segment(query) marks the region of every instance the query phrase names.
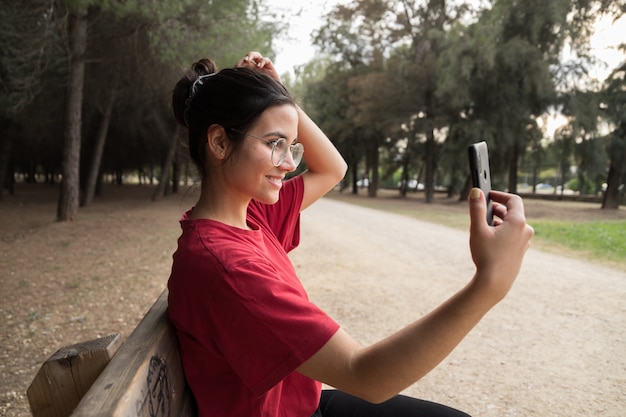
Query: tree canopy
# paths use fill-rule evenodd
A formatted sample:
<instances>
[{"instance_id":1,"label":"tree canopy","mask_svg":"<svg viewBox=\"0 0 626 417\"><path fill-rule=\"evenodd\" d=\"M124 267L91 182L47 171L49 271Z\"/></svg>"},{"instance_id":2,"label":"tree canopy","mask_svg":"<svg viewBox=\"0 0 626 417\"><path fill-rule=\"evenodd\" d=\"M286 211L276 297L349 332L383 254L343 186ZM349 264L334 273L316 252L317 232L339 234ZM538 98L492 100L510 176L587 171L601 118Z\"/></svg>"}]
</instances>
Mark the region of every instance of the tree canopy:
<instances>
[{"instance_id":1,"label":"tree canopy","mask_svg":"<svg viewBox=\"0 0 626 417\"><path fill-rule=\"evenodd\" d=\"M462 191L468 171L459 168L459 161L465 163L466 146L483 139L489 143L495 187L517 192L520 172L531 171L538 175L541 171L540 163L551 164L556 170L567 164L567 170L576 169L580 178L602 179L592 193L598 192L604 181L615 181L618 188L624 181L622 168L612 179L607 177L609 166L599 169L606 153L615 154L607 145L617 140L604 141L607 146L585 146L589 140L603 135L602 128L618 133L619 122L602 109L612 103L606 96L616 97L615 77L611 87L603 88L587 76L597 59L590 53L589 42L597 16L607 15L617 19L624 15L624 5L617 1L559 0L551 2L495 0L476 10L471 2L355 0L335 8L317 35L316 42L338 66L333 72L347 67L360 70L350 76L355 81L367 79L380 81L359 83L362 99L350 103L344 122L355 132L362 128L359 110L363 108L365 98L377 97L366 102L370 116L367 128L373 128L381 118L389 122L374 138L378 151L383 157L380 169L365 159L365 177L376 177L377 170L388 175L393 185L400 169L401 185L411 176L425 183L426 201L430 201L435 187L445 187L450 194ZM552 153L538 150L554 141L539 120L553 111L567 115L574 146L564 162L552 161ZM353 142L363 149L361 155L369 155L367 134ZM603 98L578 100L579 111L572 107L574 97L595 97L603 90ZM306 90L311 97L317 94L317 83ZM551 180L556 188L563 175L554 175ZM349 97L354 91L348 88L342 95Z\"/></svg>"},{"instance_id":2,"label":"tree canopy","mask_svg":"<svg viewBox=\"0 0 626 417\"><path fill-rule=\"evenodd\" d=\"M229 67L246 51L257 48L271 54L273 37L284 29L282 24L275 22L271 11L261 2L252 0L204 1L199 0L134 2L103 0L33 0L24 2L3 2L0 37L3 45L0 61L3 93L0 104L4 134L0 148L0 183L9 185L20 174L25 181L62 181L58 211L58 220L72 220L77 216L80 193L84 205L92 200L98 183L106 174L118 181L131 174L151 181L178 161L172 149L179 141L169 106L169 96L182 68L201 58L209 56Z\"/></svg>"},{"instance_id":3,"label":"tree canopy","mask_svg":"<svg viewBox=\"0 0 626 417\"><path fill-rule=\"evenodd\" d=\"M521 182L549 182L563 191L568 181L576 181L580 193L603 193L605 208L617 208L624 197L625 172L624 65L616 67L604 84L586 76L596 61L588 45L597 16L620 18L626 11L626 6L617 0L483 1L352 0L334 6L314 36L321 55L300 70L295 78L284 77L308 111L334 141L350 165L349 178L344 185L368 184L368 194L375 197L378 187L401 185L400 192L406 194L408 183L424 184L426 202L431 200L436 189L463 196L468 190L465 148L471 143L486 140L491 152L494 187L515 192ZM0 140L0 181L10 192L13 181L62 183L57 218L70 221L78 214L78 204L89 205L105 180L121 183L129 179L160 184L154 198L175 190L182 179L192 177L169 106L169 96L182 68L207 55L223 66L230 66L247 50L259 50L272 57L273 42L289 24L261 0L197 0L134 2L103 0L31 0L19 3L3 0L0 9L0 110L3 134ZM551 136L543 121L553 112L567 117L567 124Z\"/></svg>"}]
</instances>

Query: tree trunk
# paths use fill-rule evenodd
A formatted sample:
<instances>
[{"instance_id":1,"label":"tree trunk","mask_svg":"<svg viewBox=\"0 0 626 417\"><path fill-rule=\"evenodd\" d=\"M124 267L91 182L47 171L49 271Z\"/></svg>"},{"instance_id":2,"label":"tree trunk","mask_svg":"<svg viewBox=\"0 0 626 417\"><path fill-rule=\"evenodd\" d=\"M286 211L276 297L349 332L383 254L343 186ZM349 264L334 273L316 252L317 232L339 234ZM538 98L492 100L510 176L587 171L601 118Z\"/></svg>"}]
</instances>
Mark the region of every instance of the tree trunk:
<instances>
[{"instance_id":1,"label":"tree trunk","mask_svg":"<svg viewBox=\"0 0 626 417\"><path fill-rule=\"evenodd\" d=\"M179 142L178 138L181 133L178 127L174 136L170 141L166 157L162 165L162 168L160 178L156 188L152 196L152 201L158 201L162 199L166 194L167 188L170 178L170 174L175 156L177 152Z\"/></svg>"},{"instance_id":2,"label":"tree trunk","mask_svg":"<svg viewBox=\"0 0 626 417\"><path fill-rule=\"evenodd\" d=\"M351 178L351 192L354 196L358 194L358 187L357 183L359 174L358 173L358 158L351 157L350 161L351 161L349 165L350 165Z\"/></svg>"},{"instance_id":3,"label":"tree trunk","mask_svg":"<svg viewBox=\"0 0 626 417\"><path fill-rule=\"evenodd\" d=\"M517 193L517 182L518 160L519 152L517 143L515 143L512 148L512 151L509 157L509 163L508 186L508 192L513 193Z\"/></svg>"},{"instance_id":4,"label":"tree trunk","mask_svg":"<svg viewBox=\"0 0 626 417\"><path fill-rule=\"evenodd\" d=\"M0 138L0 201L2 201L5 187L9 184L7 180L9 172L9 165L11 154L12 144L12 140L13 136L9 133L7 134L9 130L10 122L6 120L6 123L2 123L2 128L3 132L4 132Z\"/></svg>"},{"instance_id":5,"label":"tree trunk","mask_svg":"<svg viewBox=\"0 0 626 417\"><path fill-rule=\"evenodd\" d=\"M379 175L378 171L379 165L379 156L378 143L374 142L370 151L371 175L369 179L368 190L368 197L376 197L379 183Z\"/></svg>"},{"instance_id":6,"label":"tree trunk","mask_svg":"<svg viewBox=\"0 0 626 417\"><path fill-rule=\"evenodd\" d=\"M180 178L180 174L181 170L180 163L179 153L178 151L179 147L177 147L177 151L174 157L174 160L172 166L172 192L173 194L177 194L179 190Z\"/></svg>"},{"instance_id":7,"label":"tree trunk","mask_svg":"<svg viewBox=\"0 0 626 417\"><path fill-rule=\"evenodd\" d=\"M427 133L427 137L425 145L425 177L424 181L425 189L425 202L430 203L433 201L434 193L436 162L436 146L433 129L429 129Z\"/></svg>"},{"instance_id":8,"label":"tree trunk","mask_svg":"<svg viewBox=\"0 0 626 417\"><path fill-rule=\"evenodd\" d=\"M70 33L69 40L70 46L68 87L68 93L66 109L65 134L65 140L63 152L62 171L62 181L57 212L57 221L71 221L76 219L79 206L79 176L83 96L85 63L85 54L87 39L87 13L86 8L80 8L70 14Z\"/></svg>"},{"instance_id":9,"label":"tree trunk","mask_svg":"<svg viewBox=\"0 0 626 417\"><path fill-rule=\"evenodd\" d=\"M618 129L613 134L608 147L608 152L610 156L610 165L607 180L607 188L602 201L601 209L618 209L620 203L619 188L622 182L626 161L626 124L622 123Z\"/></svg>"},{"instance_id":10,"label":"tree trunk","mask_svg":"<svg viewBox=\"0 0 626 417\"><path fill-rule=\"evenodd\" d=\"M607 188L603 196L602 204L601 209L619 209L619 186L621 177L621 173L611 164L608 175L607 180Z\"/></svg>"},{"instance_id":11,"label":"tree trunk","mask_svg":"<svg viewBox=\"0 0 626 417\"><path fill-rule=\"evenodd\" d=\"M96 187L99 175L102 157L108 131L115 102L115 91L113 90L108 97L108 99L104 109L94 146L91 162L86 183L85 191L82 199L81 206L87 206L92 203L96 192Z\"/></svg>"},{"instance_id":12,"label":"tree trunk","mask_svg":"<svg viewBox=\"0 0 626 417\"><path fill-rule=\"evenodd\" d=\"M402 168L402 172L400 182L399 192L402 197L406 197L408 186L408 162L409 158L406 156L403 157Z\"/></svg>"},{"instance_id":13,"label":"tree trunk","mask_svg":"<svg viewBox=\"0 0 626 417\"><path fill-rule=\"evenodd\" d=\"M622 169L612 162L609 168L609 174L606 181L606 190L602 198L602 209L613 209L617 210L619 207L619 187L621 182L622 176Z\"/></svg>"},{"instance_id":14,"label":"tree trunk","mask_svg":"<svg viewBox=\"0 0 626 417\"><path fill-rule=\"evenodd\" d=\"M472 174L468 173L465 180L463 187L459 195L459 201L465 201L468 199L470 191L472 187L472 182L471 175Z\"/></svg>"}]
</instances>

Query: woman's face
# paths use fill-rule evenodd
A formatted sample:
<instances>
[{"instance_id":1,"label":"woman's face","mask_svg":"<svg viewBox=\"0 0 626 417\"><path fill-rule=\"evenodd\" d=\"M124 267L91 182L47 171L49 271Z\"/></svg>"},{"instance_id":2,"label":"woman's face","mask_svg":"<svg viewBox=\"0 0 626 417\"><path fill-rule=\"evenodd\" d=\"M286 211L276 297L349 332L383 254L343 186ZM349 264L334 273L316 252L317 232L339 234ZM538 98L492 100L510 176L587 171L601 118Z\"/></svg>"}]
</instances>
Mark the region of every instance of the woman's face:
<instances>
[{"instance_id":1,"label":"woman's face","mask_svg":"<svg viewBox=\"0 0 626 417\"><path fill-rule=\"evenodd\" d=\"M228 189L246 199L251 198L263 203L270 204L277 202L283 179L287 173L295 170L296 166L289 151L284 161L277 167L272 162L272 146L270 142L279 138L286 138L291 145L297 138L298 115L295 107L291 105L272 106L265 110L257 121L246 133L241 144L237 146L233 153L224 165L225 177L229 183ZM260 140L259 137L267 141Z\"/></svg>"}]
</instances>

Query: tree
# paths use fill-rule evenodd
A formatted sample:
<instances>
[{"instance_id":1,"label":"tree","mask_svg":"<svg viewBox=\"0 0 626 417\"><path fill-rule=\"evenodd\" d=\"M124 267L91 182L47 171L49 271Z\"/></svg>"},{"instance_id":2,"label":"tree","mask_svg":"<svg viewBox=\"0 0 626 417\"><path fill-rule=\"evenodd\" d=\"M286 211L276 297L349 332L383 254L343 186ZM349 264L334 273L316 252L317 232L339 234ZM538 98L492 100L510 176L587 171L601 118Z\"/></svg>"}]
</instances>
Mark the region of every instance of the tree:
<instances>
[{"instance_id":1,"label":"tree","mask_svg":"<svg viewBox=\"0 0 626 417\"><path fill-rule=\"evenodd\" d=\"M56 218L60 221L71 221L76 219L79 206L79 174L81 139L83 94L85 67L85 53L87 45L87 7L77 3L69 12L69 48L68 55L69 67L67 87L67 97L65 123L65 140L62 165L62 181Z\"/></svg>"},{"instance_id":2,"label":"tree","mask_svg":"<svg viewBox=\"0 0 626 417\"><path fill-rule=\"evenodd\" d=\"M322 65L318 62L306 65L302 74L306 87L303 94L303 103L310 115L319 125L346 159L351 176L352 193L357 194L358 163L362 156L362 148L359 144L360 140L356 131L348 119L349 104L348 83L354 70L338 63L331 63L327 62ZM341 190L346 186L342 183Z\"/></svg>"},{"instance_id":3,"label":"tree","mask_svg":"<svg viewBox=\"0 0 626 417\"><path fill-rule=\"evenodd\" d=\"M601 136L599 132L601 122L600 93L592 91L573 91L562 95L562 113L569 118L568 129L575 144L575 153L578 170L579 193L584 194L593 194L598 192L601 184L600 177L604 177L606 167L605 148L602 143ZM597 184L595 189L590 189L587 185L592 181Z\"/></svg>"},{"instance_id":4,"label":"tree","mask_svg":"<svg viewBox=\"0 0 626 417\"><path fill-rule=\"evenodd\" d=\"M325 25L318 32L315 42L337 60L353 68L364 68L353 82L359 87L360 94L353 97L353 114L368 124L355 123L354 127L365 133L372 141L362 143L369 149L366 153L374 181L370 181L370 195L375 195L379 147L383 145L390 131L397 131L402 123L406 123L418 114L422 115L414 125L416 134L409 138L413 148L418 138L425 137L426 194L427 202L432 199L436 161L435 131L445 125L439 103L434 93L437 89L436 76L436 58L440 51L440 42L450 22L463 14L466 6L448 7L445 1L430 1L425 4L415 1L356 0L349 4L337 6L329 16ZM374 73L385 74L376 82L371 82ZM393 59L389 65L386 61L390 55Z\"/></svg>"},{"instance_id":5,"label":"tree","mask_svg":"<svg viewBox=\"0 0 626 417\"><path fill-rule=\"evenodd\" d=\"M619 208L620 202L620 186L623 194L624 174L626 171L626 63L622 63L608 78L604 92L605 100L604 112L616 128L609 134L607 149L610 160L610 164L607 177L607 188L604 194L602 204L602 209L615 209Z\"/></svg>"},{"instance_id":6,"label":"tree","mask_svg":"<svg viewBox=\"0 0 626 417\"><path fill-rule=\"evenodd\" d=\"M554 145L558 162L558 168L557 177L561 177L560 178L561 193L563 193L567 175L570 167L574 151L576 137L572 128L571 125L566 125L561 127L555 132ZM556 184L555 185L555 191L556 189Z\"/></svg>"},{"instance_id":7,"label":"tree","mask_svg":"<svg viewBox=\"0 0 626 417\"><path fill-rule=\"evenodd\" d=\"M340 94L346 97L348 105L344 122L352 131L351 137L356 138L353 142L358 148L351 154L365 157L365 175L368 179L368 195L376 196L378 181L379 147L384 137L382 125L387 114L381 102L384 93L383 82L384 54L389 45L390 37L386 24L389 17L389 1L379 0L356 0L347 5L338 5L330 12L324 26L318 30L314 42L325 49L337 64L333 69L344 68L346 74L350 74L347 84L347 90ZM357 163L353 163L353 190L356 191Z\"/></svg>"},{"instance_id":8,"label":"tree","mask_svg":"<svg viewBox=\"0 0 626 417\"><path fill-rule=\"evenodd\" d=\"M148 48L134 50L141 51L140 55L155 57L144 62L137 60L135 68L124 66L132 74L138 74L143 84L151 84L153 89L162 92L167 91L172 87L158 88L168 80L157 81L152 72L144 73L145 65L159 61L162 66L171 65L179 59L193 55L193 60L203 57L209 51L213 51L214 57L225 57L234 63L248 47L260 47L271 52L271 39L277 25L260 20L256 3L243 0L224 2L204 2L197 0L181 4L164 1L146 3L99 1L92 0L90 4L77 0L67 4L71 19L69 42L68 104L65 146L63 164L63 180L59 199L58 220L71 220L76 217L79 199L82 110L87 32L87 7L91 5L91 13L101 19L112 19L113 24L126 19L128 30L121 32L127 36L146 36ZM108 125L114 98L106 97L99 137L93 147L94 151L88 177L84 202L88 203L92 199ZM224 36L230 29L243 27L247 28L243 36ZM149 101L142 106L148 115L152 114L149 106L161 107L153 101ZM109 64L116 61L114 57L103 61ZM102 31L92 37L104 35ZM172 161L166 161L166 166L171 165Z\"/></svg>"},{"instance_id":9,"label":"tree","mask_svg":"<svg viewBox=\"0 0 626 417\"><path fill-rule=\"evenodd\" d=\"M598 13L614 11L616 2L583 0L571 1L567 0L518 2L510 0L497 0L491 9L484 10L477 21L467 27L457 26L449 39L448 50L444 55L441 76L446 78L444 96L459 101L465 101L467 105L457 105L469 119L482 120L492 129L494 138L490 145L494 174L507 171L509 191L516 192L519 159L531 146L533 138L539 134L535 120L549 108L558 104L557 87L564 89L573 77L573 70L582 71L592 60L588 53L588 41L592 26ZM567 41L578 54L579 59L575 65L560 62L561 53Z\"/></svg>"},{"instance_id":10,"label":"tree","mask_svg":"<svg viewBox=\"0 0 626 417\"><path fill-rule=\"evenodd\" d=\"M34 0L25 5L21 2L3 1L0 7L0 43L3 47L0 50L0 124L4 133L0 139L0 202L5 184L12 184L12 178L8 177L10 156L13 149L13 139L20 130L20 126L16 124L15 116L31 103L41 89L42 74L48 69L51 59L55 36L54 28L56 12L54 8L54 2L50 0Z\"/></svg>"},{"instance_id":11,"label":"tree","mask_svg":"<svg viewBox=\"0 0 626 417\"><path fill-rule=\"evenodd\" d=\"M428 204L433 199L438 156L438 140L444 139L444 135L438 135L437 132L449 124L447 103L441 100L438 92L441 87L439 75L440 69L437 61L444 50L444 42L447 32L453 24L468 13L470 9L464 2L454 5L442 0L431 0L424 2L402 0L396 20L397 24L394 41L410 41L406 60L407 64L405 75L411 86L410 94L406 96L412 102L413 108L412 113L420 115L417 126L420 133L424 134L425 200Z\"/></svg>"}]
</instances>

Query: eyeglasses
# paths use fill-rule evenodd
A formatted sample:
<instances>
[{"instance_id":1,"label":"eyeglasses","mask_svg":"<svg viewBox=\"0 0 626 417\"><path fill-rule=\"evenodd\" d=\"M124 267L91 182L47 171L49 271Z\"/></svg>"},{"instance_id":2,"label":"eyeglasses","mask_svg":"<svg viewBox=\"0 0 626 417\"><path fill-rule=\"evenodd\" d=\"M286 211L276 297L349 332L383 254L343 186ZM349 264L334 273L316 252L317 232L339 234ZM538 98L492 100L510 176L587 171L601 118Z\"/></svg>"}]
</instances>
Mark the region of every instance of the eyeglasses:
<instances>
[{"instance_id":1,"label":"eyeglasses","mask_svg":"<svg viewBox=\"0 0 626 417\"><path fill-rule=\"evenodd\" d=\"M270 139L270 140L248 133L234 129L230 129L234 132L260 140L272 146L271 157L271 161L274 166L277 167L283 163L287 156L287 152L290 152L293 161L296 166L298 166L302 159L304 151L304 146L300 143L289 144L288 139L283 137L279 137L275 139Z\"/></svg>"}]
</instances>

